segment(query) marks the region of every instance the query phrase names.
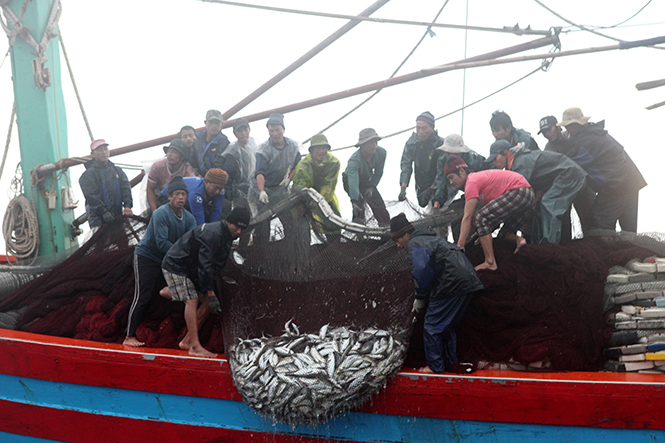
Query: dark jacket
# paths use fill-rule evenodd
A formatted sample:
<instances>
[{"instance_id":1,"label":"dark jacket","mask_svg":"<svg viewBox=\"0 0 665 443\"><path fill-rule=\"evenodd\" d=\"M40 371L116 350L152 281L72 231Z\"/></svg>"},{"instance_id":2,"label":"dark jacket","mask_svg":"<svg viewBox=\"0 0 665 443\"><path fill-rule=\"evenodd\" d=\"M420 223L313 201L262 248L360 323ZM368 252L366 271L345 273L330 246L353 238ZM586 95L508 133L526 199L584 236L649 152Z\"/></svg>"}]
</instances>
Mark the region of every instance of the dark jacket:
<instances>
[{"instance_id":1,"label":"dark jacket","mask_svg":"<svg viewBox=\"0 0 665 443\"><path fill-rule=\"evenodd\" d=\"M174 274L186 276L196 285L197 290L203 292L215 289L216 278L219 272L225 265L231 250L233 239L225 220L217 222L203 224L186 233L169 249L162 262L162 268Z\"/></svg>"},{"instance_id":2,"label":"dark jacket","mask_svg":"<svg viewBox=\"0 0 665 443\"><path fill-rule=\"evenodd\" d=\"M599 191L606 186L611 188L624 187L638 190L646 186L646 182L638 169L626 152L621 144L608 134L604 127L604 121L596 123L588 123L583 125L579 133L570 137L570 149L567 155L588 172L589 176L589 184L595 191Z\"/></svg>"},{"instance_id":3,"label":"dark jacket","mask_svg":"<svg viewBox=\"0 0 665 443\"><path fill-rule=\"evenodd\" d=\"M435 203L437 201L443 206L448 200L452 200L459 193L458 189L451 185L446 177L443 173L447 158L445 154L440 148L436 150L441 152L437 160L437 175L434 184L435 193L432 199ZM473 151L454 154L464 159L471 172L478 172L489 168L491 164L485 163L485 157Z\"/></svg>"},{"instance_id":4,"label":"dark jacket","mask_svg":"<svg viewBox=\"0 0 665 443\"><path fill-rule=\"evenodd\" d=\"M349 195L351 200L355 201L370 187L376 188L382 177L387 154L386 150L379 145L371 161L367 162L362 155L359 149L350 156L345 170L342 175L344 188Z\"/></svg>"},{"instance_id":5,"label":"dark jacket","mask_svg":"<svg viewBox=\"0 0 665 443\"><path fill-rule=\"evenodd\" d=\"M121 215L124 207L132 208L133 204L130 184L128 178L122 169L111 162L101 163L93 159L85 163L86 171L80 176L79 183L86 200L86 210L90 227L100 227L103 222L102 218L107 212L114 216Z\"/></svg>"},{"instance_id":6,"label":"dark jacket","mask_svg":"<svg viewBox=\"0 0 665 443\"><path fill-rule=\"evenodd\" d=\"M514 128L510 142L512 147L519 143L524 143L526 150L532 151L536 151L540 150L540 149L537 143L533 138L530 133L522 129Z\"/></svg>"},{"instance_id":7,"label":"dark jacket","mask_svg":"<svg viewBox=\"0 0 665 443\"><path fill-rule=\"evenodd\" d=\"M417 190L423 190L432 186L437 174L437 160L441 152L436 149L444 143L444 138L439 136L436 130L426 141L422 142L414 132L405 145L400 165L401 165L400 184L405 182L408 186L414 167L415 169L415 180Z\"/></svg>"},{"instance_id":8,"label":"dark jacket","mask_svg":"<svg viewBox=\"0 0 665 443\"><path fill-rule=\"evenodd\" d=\"M407 250L412 268L417 298L428 298L433 300L466 295L485 288L476 274L473 266L466 256L463 249L458 246L448 242L438 236L429 228L413 231L407 246Z\"/></svg>"},{"instance_id":9,"label":"dark jacket","mask_svg":"<svg viewBox=\"0 0 665 443\"><path fill-rule=\"evenodd\" d=\"M193 166L199 175L204 176L210 168L222 168L223 161L220 157L230 143L227 137L221 132L216 135L210 142L206 142L207 136L207 131L205 130L196 134L199 144L195 143L192 147L192 151L195 151L196 162Z\"/></svg>"}]
</instances>

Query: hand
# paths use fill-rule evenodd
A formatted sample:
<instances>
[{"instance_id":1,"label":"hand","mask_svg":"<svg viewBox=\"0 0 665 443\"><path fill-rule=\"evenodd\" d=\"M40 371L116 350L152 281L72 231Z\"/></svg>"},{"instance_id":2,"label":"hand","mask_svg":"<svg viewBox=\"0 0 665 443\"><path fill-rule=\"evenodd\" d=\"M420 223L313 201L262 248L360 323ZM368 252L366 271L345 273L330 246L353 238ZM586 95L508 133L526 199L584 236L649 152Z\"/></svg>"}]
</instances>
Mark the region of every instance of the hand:
<instances>
[{"instance_id":1,"label":"hand","mask_svg":"<svg viewBox=\"0 0 665 443\"><path fill-rule=\"evenodd\" d=\"M412 309L412 313L419 313L425 308L427 303L425 299L416 298L414 301Z\"/></svg>"},{"instance_id":2,"label":"hand","mask_svg":"<svg viewBox=\"0 0 665 443\"><path fill-rule=\"evenodd\" d=\"M354 221L359 220L363 220L364 223L364 208L356 201L352 201L353 219Z\"/></svg>"},{"instance_id":3,"label":"hand","mask_svg":"<svg viewBox=\"0 0 665 443\"><path fill-rule=\"evenodd\" d=\"M371 188L367 188L363 195L366 199L370 199L373 197L374 193L374 188L370 187Z\"/></svg>"},{"instance_id":4,"label":"hand","mask_svg":"<svg viewBox=\"0 0 665 443\"><path fill-rule=\"evenodd\" d=\"M406 187L401 187L400 194L399 192L398 199L400 201L405 201L406 199Z\"/></svg>"},{"instance_id":5,"label":"hand","mask_svg":"<svg viewBox=\"0 0 665 443\"><path fill-rule=\"evenodd\" d=\"M132 209L128 207L124 207L123 210L123 215L126 216L132 216L133 214Z\"/></svg>"},{"instance_id":6,"label":"hand","mask_svg":"<svg viewBox=\"0 0 665 443\"><path fill-rule=\"evenodd\" d=\"M269 197L265 190L263 191L261 191L259 195L259 201L263 204L268 204L269 202Z\"/></svg>"},{"instance_id":7,"label":"hand","mask_svg":"<svg viewBox=\"0 0 665 443\"><path fill-rule=\"evenodd\" d=\"M287 187L291 180L288 175L280 182L279 186L282 186Z\"/></svg>"},{"instance_id":8,"label":"hand","mask_svg":"<svg viewBox=\"0 0 665 443\"><path fill-rule=\"evenodd\" d=\"M221 306L219 301L217 297L215 296L209 296L208 299L210 312L213 314L218 315L221 313Z\"/></svg>"},{"instance_id":9,"label":"hand","mask_svg":"<svg viewBox=\"0 0 665 443\"><path fill-rule=\"evenodd\" d=\"M115 219L113 215L109 212L105 212L102 217L104 223L109 223L107 224L113 223Z\"/></svg>"},{"instance_id":10,"label":"hand","mask_svg":"<svg viewBox=\"0 0 665 443\"><path fill-rule=\"evenodd\" d=\"M436 201L434 201L433 206L435 209L439 209L441 206L440 202Z\"/></svg>"}]
</instances>

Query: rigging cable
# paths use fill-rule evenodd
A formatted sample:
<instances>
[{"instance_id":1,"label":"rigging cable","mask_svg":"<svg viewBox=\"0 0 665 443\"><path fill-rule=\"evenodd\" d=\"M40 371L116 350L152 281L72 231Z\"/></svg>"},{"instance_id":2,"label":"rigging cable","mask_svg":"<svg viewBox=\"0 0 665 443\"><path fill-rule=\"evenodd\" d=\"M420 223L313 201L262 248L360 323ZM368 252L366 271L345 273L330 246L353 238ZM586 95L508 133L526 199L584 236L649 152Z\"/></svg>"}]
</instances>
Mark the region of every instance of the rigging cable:
<instances>
[{"instance_id":1,"label":"rigging cable","mask_svg":"<svg viewBox=\"0 0 665 443\"><path fill-rule=\"evenodd\" d=\"M463 71L462 99L462 106L460 135L464 136L463 135L464 127L464 107L465 103L466 83L466 67ZM464 49L464 59L468 58L467 57L468 37L468 30L465 30ZM469 9L469 0L466 0L466 7L465 24L468 25Z\"/></svg>"},{"instance_id":2,"label":"rigging cable","mask_svg":"<svg viewBox=\"0 0 665 443\"><path fill-rule=\"evenodd\" d=\"M614 28L619 26L629 21L635 17L639 14L650 4L652 0L648 0L647 3L634 14L627 19L621 22L611 26L605 27L603 27L604 29L609 28Z\"/></svg>"},{"instance_id":3,"label":"rigging cable","mask_svg":"<svg viewBox=\"0 0 665 443\"><path fill-rule=\"evenodd\" d=\"M510 87L518 83L539 71L543 70L544 71L548 69L551 63L546 61L537 68L520 78L485 96L469 104L434 119L439 120L454 114L463 110L497 94ZM382 139L384 139L399 135L414 130L416 126L412 126L408 128L397 132L382 136ZM355 145L356 144L339 148L331 149L331 151L337 151L356 147Z\"/></svg>"},{"instance_id":4,"label":"rigging cable","mask_svg":"<svg viewBox=\"0 0 665 443\"><path fill-rule=\"evenodd\" d=\"M373 94L339 118L318 133L323 133L334 126L371 100L373 98L383 90L378 88ZM423 41L427 35L432 36L433 32L429 26L420 39L411 51L394 71L389 78L393 78L399 71L413 54ZM434 24L450 0L446 0L445 2L432 21ZM306 143L311 139L307 139L302 144Z\"/></svg>"},{"instance_id":5,"label":"rigging cable","mask_svg":"<svg viewBox=\"0 0 665 443\"><path fill-rule=\"evenodd\" d=\"M4 168L6 161L11 140L12 133L14 121L16 113L15 114L16 107L14 102L12 109L10 121L8 131L5 148L3 155L2 161L0 165L0 178L1 178Z\"/></svg>"},{"instance_id":6,"label":"rigging cable","mask_svg":"<svg viewBox=\"0 0 665 443\"><path fill-rule=\"evenodd\" d=\"M538 4L545 9L557 17L573 26L577 27L581 29L605 38L613 40L621 43L625 41L624 40L600 33L595 30L585 26L573 22L565 18L547 6L539 0L533 0ZM665 48L656 46L651 46L652 48L659 49L665 49Z\"/></svg>"},{"instance_id":7,"label":"rigging cable","mask_svg":"<svg viewBox=\"0 0 665 443\"><path fill-rule=\"evenodd\" d=\"M81 112L84 121L91 141L95 140L94 139L88 119L85 111L83 105L77 86L65 46L61 31L60 33L60 44L66 63L67 67L73 87Z\"/></svg>"}]
</instances>

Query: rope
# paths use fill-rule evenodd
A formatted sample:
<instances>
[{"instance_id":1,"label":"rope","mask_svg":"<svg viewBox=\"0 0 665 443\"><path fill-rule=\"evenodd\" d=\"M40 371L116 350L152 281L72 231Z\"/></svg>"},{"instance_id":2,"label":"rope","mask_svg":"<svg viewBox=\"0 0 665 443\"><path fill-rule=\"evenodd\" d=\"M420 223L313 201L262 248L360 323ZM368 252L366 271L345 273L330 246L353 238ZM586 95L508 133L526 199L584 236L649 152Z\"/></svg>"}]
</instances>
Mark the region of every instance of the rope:
<instances>
[{"instance_id":1,"label":"rope","mask_svg":"<svg viewBox=\"0 0 665 443\"><path fill-rule=\"evenodd\" d=\"M27 265L33 264L36 258L36 252L38 248L39 242L38 222L34 205L22 194L11 200L6 211L3 222L3 235L6 245L6 249L7 255L14 255L18 260L30 258L32 255L32 260Z\"/></svg>"},{"instance_id":2,"label":"rope","mask_svg":"<svg viewBox=\"0 0 665 443\"><path fill-rule=\"evenodd\" d=\"M625 41L596 31L588 27L573 22L565 18L538 0L533 0L538 4L545 9L557 17L573 26L583 30L614 41L621 42ZM651 48L660 49L665 49L665 48L656 46L651 46Z\"/></svg>"},{"instance_id":3,"label":"rope","mask_svg":"<svg viewBox=\"0 0 665 443\"><path fill-rule=\"evenodd\" d=\"M84 121L91 141L95 140L85 111L83 105L77 86L74 76L67 53L62 35L60 32L60 44L70 77L73 87L79 106Z\"/></svg>"},{"instance_id":4,"label":"rope","mask_svg":"<svg viewBox=\"0 0 665 443\"><path fill-rule=\"evenodd\" d=\"M15 117L15 104L14 102L12 109L10 121L8 131L5 149L3 155L2 161L0 165L0 177L1 179L4 169L11 139L13 125Z\"/></svg>"},{"instance_id":5,"label":"rope","mask_svg":"<svg viewBox=\"0 0 665 443\"><path fill-rule=\"evenodd\" d=\"M435 120L439 120L459 112L484 100L514 85L541 70L546 70L552 62L545 62L535 69L524 76L501 88L471 103L439 117L435 118ZM399 135L406 132L413 131L416 126L412 126L408 128L388 135L382 136L382 139L384 139ZM354 145L347 146L339 148L331 149L331 151L336 151L357 147Z\"/></svg>"},{"instance_id":6,"label":"rope","mask_svg":"<svg viewBox=\"0 0 665 443\"><path fill-rule=\"evenodd\" d=\"M366 99L349 111L319 132L323 133L334 126L371 100L373 98L382 91L382 89L378 89ZM432 35L431 26L429 26L415 46L395 70L389 78L393 78L413 54L420 45L427 35ZM434 18L431 23L434 24L450 0L446 0L445 2ZM307 143L311 138L304 141L303 144Z\"/></svg>"},{"instance_id":7,"label":"rope","mask_svg":"<svg viewBox=\"0 0 665 443\"><path fill-rule=\"evenodd\" d=\"M33 61L33 71L36 88L37 87L45 90L51 83L50 72L44 68L44 64L47 60L45 56L50 40L58 35L55 31L62 11L60 0L53 0L48 20L39 44L32 36L29 28L21 23L21 21L29 3L32 0L25 0L23 4L21 12L18 17L13 12L9 7L6 1L0 2L7 23L0 19L0 24L10 40L10 48L14 46L15 40L19 37L28 43L36 52L37 56Z\"/></svg>"}]
</instances>

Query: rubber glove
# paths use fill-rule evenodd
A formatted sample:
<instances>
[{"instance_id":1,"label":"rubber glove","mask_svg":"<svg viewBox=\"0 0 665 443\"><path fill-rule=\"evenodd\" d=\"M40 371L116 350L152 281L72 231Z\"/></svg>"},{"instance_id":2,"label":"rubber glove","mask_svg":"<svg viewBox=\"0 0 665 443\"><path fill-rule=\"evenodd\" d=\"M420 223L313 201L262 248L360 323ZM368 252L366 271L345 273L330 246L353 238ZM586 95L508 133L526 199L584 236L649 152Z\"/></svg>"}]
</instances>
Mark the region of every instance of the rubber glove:
<instances>
[{"instance_id":1,"label":"rubber glove","mask_svg":"<svg viewBox=\"0 0 665 443\"><path fill-rule=\"evenodd\" d=\"M406 187L401 187L401 189L398 198L399 201L405 201L406 199Z\"/></svg>"},{"instance_id":2,"label":"rubber glove","mask_svg":"<svg viewBox=\"0 0 665 443\"><path fill-rule=\"evenodd\" d=\"M263 191L261 191L259 195L259 200L262 204L266 204L269 203L269 197L265 190Z\"/></svg>"},{"instance_id":3,"label":"rubber glove","mask_svg":"<svg viewBox=\"0 0 665 443\"><path fill-rule=\"evenodd\" d=\"M371 199L373 196L374 192L374 188L369 187L364 193L365 198L367 199Z\"/></svg>"}]
</instances>

